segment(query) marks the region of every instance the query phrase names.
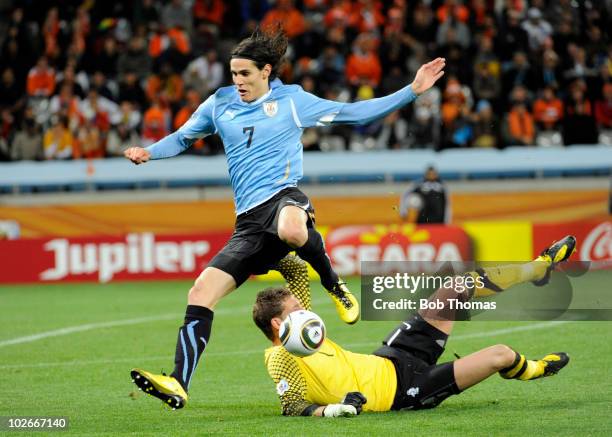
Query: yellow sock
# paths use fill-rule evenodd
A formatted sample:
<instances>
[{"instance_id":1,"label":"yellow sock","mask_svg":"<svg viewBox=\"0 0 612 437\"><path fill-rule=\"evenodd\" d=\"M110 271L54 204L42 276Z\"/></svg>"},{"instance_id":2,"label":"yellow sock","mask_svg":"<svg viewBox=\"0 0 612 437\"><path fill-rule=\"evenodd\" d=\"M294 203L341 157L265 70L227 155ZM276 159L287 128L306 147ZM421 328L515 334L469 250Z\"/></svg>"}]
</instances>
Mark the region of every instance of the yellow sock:
<instances>
[{"instance_id":1,"label":"yellow sock","mask_svg":"<svg viewBox=\"0 0 612 437\"><path fill-rule=\"evenodd\" d=\"M476 270L478 271L467 273L476 279L480 277L483 283L483 287L475 286L474 290L473 297L484 297L493 295L502 291L514 285L529 281L541 279L545 274L547 269L550 264L550 258L542 257L538 257L536 260L522 264L515 264L493 267L487 267Z\"/></svg>"},{"instance_id":2,"label":"yellow sock","mask_svg":"<svg viewBox=\"0 0 612 437\"><path fill-rule=\"evenodd\" d=\"M516 353L516 358L513 364L509 367L500 371L500 376L506 379L530 380L539 378L543 376L545 370L546 364L543 360L527 360L524 355Z\"/></svg>"}]
</instances>

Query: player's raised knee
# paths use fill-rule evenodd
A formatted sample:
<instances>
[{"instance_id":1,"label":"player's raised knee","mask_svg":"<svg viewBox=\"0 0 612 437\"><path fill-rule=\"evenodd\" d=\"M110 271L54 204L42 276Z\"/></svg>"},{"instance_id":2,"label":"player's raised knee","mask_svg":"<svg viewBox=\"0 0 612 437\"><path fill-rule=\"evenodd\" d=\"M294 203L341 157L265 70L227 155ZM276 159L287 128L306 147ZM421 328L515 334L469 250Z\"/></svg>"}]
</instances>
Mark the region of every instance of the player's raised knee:
<instances>
[{"instance_id":1,"label":"player's raised knee","mask_svg":"<svg viewBox=\"0 0 612 437\"><path fill-rule=\"evenodd\" d=\"M285 223L279 224L278 231L279 238L283 241L288 245L294 248L302 247L306 242L308 238L308 232L305 226L300 223L290 223Z\"/></svg>"}]
</instances>

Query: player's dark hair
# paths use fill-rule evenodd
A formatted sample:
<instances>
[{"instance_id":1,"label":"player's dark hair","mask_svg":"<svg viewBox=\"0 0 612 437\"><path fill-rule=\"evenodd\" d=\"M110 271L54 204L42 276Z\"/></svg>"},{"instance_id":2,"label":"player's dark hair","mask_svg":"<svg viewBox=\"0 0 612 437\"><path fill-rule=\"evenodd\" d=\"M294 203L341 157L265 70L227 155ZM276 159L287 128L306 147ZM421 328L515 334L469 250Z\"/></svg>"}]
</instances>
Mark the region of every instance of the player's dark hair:
<instances>
[{"instance_id":1,"label":"player's dark hair","mask_svg":"<svg viewBox=\"0 0 612 437\"><path fill-rule=\"evenodd\" d=\"M293 294L286 288L282 287L270 287L258 293L253 309L253 319L255 323L266 336L268 339L273 340L273 333L271 323L272 318L281 316L283 309L283 303L286 298Z\"/></svg>"},{"instance_id":2,"label":"player's dark hair","mask_svg":"<svg viewBox=\"0 0 612 437\"><path fill-rule=\"evenodd\" d=\"M280 26L274 32L264 32L258 27L251 36L243 40L231 51L231 58L242 58L252 60L260 71L267 63L273 67L270 76L270 80L276 78L283 57L287 49L288 43L288 38Z\"/></svg>"}]
</instances>

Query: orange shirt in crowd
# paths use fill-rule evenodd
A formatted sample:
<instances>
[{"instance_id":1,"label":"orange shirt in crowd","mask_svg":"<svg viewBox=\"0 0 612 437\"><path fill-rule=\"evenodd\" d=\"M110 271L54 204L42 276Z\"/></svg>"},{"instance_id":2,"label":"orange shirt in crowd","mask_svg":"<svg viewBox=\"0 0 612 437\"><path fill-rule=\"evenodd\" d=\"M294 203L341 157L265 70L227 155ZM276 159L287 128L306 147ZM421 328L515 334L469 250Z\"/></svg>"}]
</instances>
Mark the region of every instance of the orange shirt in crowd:
<instances>
[{"instance_id":1,"label":"orange shirt in crowd","mask_svg":"<svg viewBox=\"0 0 612 437\"><path fill-rule=\"evenodd\" d=\"M196 0L193 6L193 13L198 21L202 20L211 23L216 24L220 26L222 23L225 10L222 0L213 0L212 2L206 2L203 0ZM204 4L208 3L208 5Z\"/></svg>"},{"instance_id":2,"label":"orange shirt in crowd","mask_svg":"<svg viewBox=\"0 0 612 437\"><path fill-rule=\"evenodd\" d=\"M303 16L300 11L295 8L292 8L288 10L282 10L278 8L275 8L268 11L261 22L261 27L264 29L275 29L279 22L282 26L284 31L290 39L302 34L305 30L305 21Z\"/></svg>"},{"instance_id":3,"label":"orange shirt in crowd","mask_svg":"<svg viewBox=\"0 0 612 437\"><path fill-rule=\"evenodd\" d=\"M153 105L144 113L142 128L142 134L143 138L154 141L158 141L169 134L167 126L168 115L166 110L163 109L157 105Z\"/></svg>"},{"instance_id":4,"label":"orange shirt in crowd","mask_svg":"<svg viewBox=\"0 0 612 437\"><path fill-rule=\"evenodd\" d=\"M52 95L55 87L55 73L53 69L49 68L45 69L41 69L37 67L33 67L29 72L27 79L27 91L30 96L39 96L48 97Z\"/></svg>"},{"instance_id":5,"label":"orange shirt in crowd","mask_svg":"<svg viewBox=\"0 0 612 437\"><path fill-rule=\"evenodd\" d=\"M456 6L441 5L436 12L436 16L439 22L441 23L445 22L449 19L451 15L458 21L465 23L469 20L470 13L469 9L464 5L454 5Z\"/></svg>"},{"instance_id":6,"label":"orange shirt in crowd","mask_svg":"<svg viewBox=\"0 0 612 437\"><path fill-rule=\"evenodd\" d=\"M534 120L543 124L547 128L551 128L560 121L563 116L563 104L561 100L556 98L549 101L542 99L535 100L533 111Z\"/></svg>"},{"instance_id":7,"label":"orange shirt in crowd","mask_svg":"<svg viewBox=\"0 0 612 437\"><path fill-rule=\"evenodd\" d=\"M354 53L349 56L347 61L345 73L348 80L351 84L358 84L361 79L366 79L369 83L375 87L379 85L382 73L382 68L379 59L375 54L371 52L363 55L359 55Z\"/></svg>"},{"instance_id":8,"label":"orange shirt in crowd","mask_svg":"<svg viewBox=\"0 0 612 437\"><path fill-rule=\"evenodd\" d=\"M149 100L153 101L156 96L162 96L172 103L176 103L182 99L184 90L184 86L182 78L178 74L173 74L165 80L163 80L157 75L150 76L146 85L146 94Z\"/></svg>"},{"instance_id":9,"label":"orange shirt in crowd","mask_svg":"<svg viewBox=\"0 0 612 437\"><path fill-rule=\"evenodd\" d=\"M520 111L514 109L510 111L508 117L509 131L512 137L520 139L527 143L533 143L535 139L535 129L533 117L529 112L525 111L521 113Z\"/></svg>"}]
</instances>

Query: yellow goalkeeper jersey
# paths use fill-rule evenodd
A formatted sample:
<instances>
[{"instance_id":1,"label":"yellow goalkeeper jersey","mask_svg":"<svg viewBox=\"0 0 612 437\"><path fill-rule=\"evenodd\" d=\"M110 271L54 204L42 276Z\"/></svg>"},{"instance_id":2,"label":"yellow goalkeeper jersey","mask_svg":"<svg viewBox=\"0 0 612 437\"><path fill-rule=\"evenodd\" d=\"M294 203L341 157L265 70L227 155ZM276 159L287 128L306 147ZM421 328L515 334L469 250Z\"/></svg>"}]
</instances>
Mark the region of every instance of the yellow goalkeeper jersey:
<instances>
[{"instance_id":1,"label":"yellow goalkeeper jersey","mask_svg":"<svg viewBox=\"0 0 612 437\"><path fill-rule=\"evenodd\" d=\"M327 338L318 352L310 356L302 358L294 356L280 346L269 347L265 352L265 362L269 374L276 384L276 390L280 398L283 415L299 415L311 404L325 405L339 403L348 392L359 391L367 397L367 403L363 406L364 411L388 411L392 405L397 387L396 369L390 360L378 356L355 353L346 350Z\"/></svg>"}]
</instances>

